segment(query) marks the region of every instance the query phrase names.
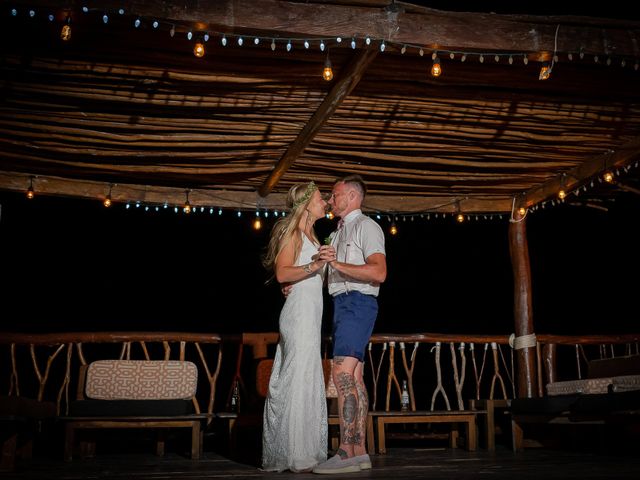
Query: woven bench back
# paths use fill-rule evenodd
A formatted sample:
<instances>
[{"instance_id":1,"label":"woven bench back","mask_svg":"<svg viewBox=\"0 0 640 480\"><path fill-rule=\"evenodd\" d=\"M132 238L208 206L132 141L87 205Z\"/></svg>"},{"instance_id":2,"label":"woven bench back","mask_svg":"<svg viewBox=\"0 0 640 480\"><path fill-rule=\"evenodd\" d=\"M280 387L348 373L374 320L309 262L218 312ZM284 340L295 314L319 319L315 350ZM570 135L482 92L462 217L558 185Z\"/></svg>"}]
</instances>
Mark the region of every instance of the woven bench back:
<instances>
[{"instance_id":1,"label":"woven bench back","mask_svg":"<svg viewBox=\"0 0 640 480\"><path fill-rule=\"evenodd\" d=\"M106 400L153 400L190 399L195 395L197 387L197 368L194 363L186 361L135 360L99 360L91 363L88 368L85 389L85 394L88 398Z\"/></svg>"}]
</instances>

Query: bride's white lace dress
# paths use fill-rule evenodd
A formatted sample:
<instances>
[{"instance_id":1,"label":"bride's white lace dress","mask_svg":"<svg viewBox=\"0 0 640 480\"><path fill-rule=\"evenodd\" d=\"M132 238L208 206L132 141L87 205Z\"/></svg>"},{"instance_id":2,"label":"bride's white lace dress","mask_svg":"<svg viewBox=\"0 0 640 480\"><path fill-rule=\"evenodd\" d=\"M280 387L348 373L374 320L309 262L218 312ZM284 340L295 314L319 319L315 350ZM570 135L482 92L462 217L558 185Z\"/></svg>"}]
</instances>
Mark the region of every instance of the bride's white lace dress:
<instances>
[{"instance_id":1,"label":"bride's white lace dress","mask_svg":"<svg viewBox=\"0 0 640 480\"><path fill-rule=\"evenodd\" d=\"M321 270L313 275L296 283L287 298L281 312L279 322L280 338L276 352L264 409L263 426L263 446L262 467L264 471L306 470L326 460L327 456L327 406L321 356L321 325L323 305ZM312 261L312 255L316 254L318 247L303 235L303 244L297 265L303 265Z\"/></svg>"}]
</instances>

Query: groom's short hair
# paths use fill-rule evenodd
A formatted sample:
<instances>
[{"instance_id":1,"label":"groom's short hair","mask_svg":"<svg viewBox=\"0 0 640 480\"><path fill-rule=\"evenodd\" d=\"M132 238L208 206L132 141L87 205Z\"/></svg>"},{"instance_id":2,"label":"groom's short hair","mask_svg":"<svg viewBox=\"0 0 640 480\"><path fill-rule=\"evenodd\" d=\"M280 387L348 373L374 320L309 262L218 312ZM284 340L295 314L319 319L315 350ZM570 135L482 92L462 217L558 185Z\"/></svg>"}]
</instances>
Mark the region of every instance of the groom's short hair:
<instances>
[{"instance_id":1,"label":"groom's short hair","mask_svg":"<svg viewBox=\"0 0 640 480\"><path fill-rule=\"evenodd\" d=\"M365 196L367 189L363 179L360 175L356 174L352 174L337 180L335 183L344 183L349 185L356 189L360 194L363 200Z\"/></svg>"}]
</instances>

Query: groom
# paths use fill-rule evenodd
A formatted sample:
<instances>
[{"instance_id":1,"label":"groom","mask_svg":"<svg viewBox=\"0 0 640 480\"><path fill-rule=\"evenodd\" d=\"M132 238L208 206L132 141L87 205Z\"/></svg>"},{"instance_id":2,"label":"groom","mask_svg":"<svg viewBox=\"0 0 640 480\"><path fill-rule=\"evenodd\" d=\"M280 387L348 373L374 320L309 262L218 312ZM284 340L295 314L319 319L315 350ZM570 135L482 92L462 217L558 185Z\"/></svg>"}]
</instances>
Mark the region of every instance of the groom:
<instances>
[{"instance_id":1,"label":"groom","mask_svg":"<svg viewBox=\"0 0 640 480\"><path fill-rule=\"evenodd\" d=\"M328 278L328 290L334 301L333 336L333 379L338 391L338 401L340 425L340 445L335 456L313 468L313 472L319 474L336 474L354 472L371 468L371 462L365 447L368 406L368 395L363 379L365 350L368 343L377 317L378 307L377 300L380 284L384 282L387 271L383 230L375 221L362 213L361 208L366 192L366 187L360 175L350 175L335 182L329 202L335 215L341 218L337 229L331 236L331 245L336 249L336 260L330 263Z\"/></svg>"}]
</instances>

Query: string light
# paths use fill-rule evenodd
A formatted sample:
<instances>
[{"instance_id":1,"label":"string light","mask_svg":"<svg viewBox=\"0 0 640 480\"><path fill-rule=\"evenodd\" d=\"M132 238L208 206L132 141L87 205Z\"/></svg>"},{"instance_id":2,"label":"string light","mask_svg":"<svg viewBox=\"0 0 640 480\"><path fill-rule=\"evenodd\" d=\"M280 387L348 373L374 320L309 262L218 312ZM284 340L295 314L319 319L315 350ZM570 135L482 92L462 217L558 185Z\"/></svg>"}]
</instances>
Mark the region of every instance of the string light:
<instances>
[{"instance_id":1,"label":"string light","mask_svg":"<svg viewBox=\"0 0 640 480\"><path fill-rule=\"evenodd\" d=\"M186 214L190 214L192 211L192 207L189 201L189 190L186 190L185 193L186 199L185 203L183 207L183 212Z\"/></svg>"},{"instance_id":2,"label":"string light","mask_svg":"<svg viewBox=\"0 0 640 480\"><path fill-rule=\"evenodd\" d=\"M609 183L613 183L614 179L613 173L609 171L607 171L603 174L603 178L605 182Z\"/></svg>"},{"instance_id":3,"label":"string light","mask_svg":"<svg viewBox=\"0 0 640 480\"><path fill-rule=\"evenodd\" d=\"M256 211L256 217L253 223L253 227L255 231L260 230L262 226L261 221L259 215L259 211Z\"/></svg>"},{"instance_id":4,"label":"string light","mask_svg":"<svg viewBox=\"0 0 640 480\"><path fill-rule=\"evenodd\" d=\"M113 185L111 184L109 188L109 191L105 198L103 202L103 204L105 208L109 208L112 204L112 195L111 197Z\"/></svg>"},{"instance_id":5,"label":"string light","mask_svg":"<svg viewBox=\"0 0 640 480\"><path fill-rule=\"evenodd\" d=\"M539 75L539 80L546 80L550 78L551 74L551 67L549 63L548 62L544 62L541 67Z\"/></svg>"},{"instance_id":6,"label":"string light","mask_svg":"<svg viewBox=\"0 0 640 480\"><path fill-rule=\"evenodd\" d=\"M554 65L557 60L557 48L558 34L560 26L559 23L556 28L554 39L554 54L553 52L551 63L545 62L542 64L541 69L539 75L539 80L547 80L550 78L552 70Z\"/></svg>"},{"instance_id":7,"label":"string light","mask_svg":"<svg viewBox=\"0 0 640 480\"><path fill-rule=\"evenodd\" d=\"M30 177L30 183L26 193L26 197L29 199L33 199L35 197L35 193L33 187L33 177Z\"/></svg>"},{"instance_id":8,"label":"string light","mask_svg":"<svg viewBox=\"0 0 640 480\"><path fill-rule=\"evenodd\" d=\"M560 200L564 200L566 197L567 193L565 189L565 186L566 174L562 173L560 181L561 185L557 195Z\"/></svg>"},{"instance_id":9,"label":"string light","mask_svg":"<svg viewBox=\"0 0 640 480\"><path fill-rule=\"evenodd\" d=\"M331 62L329 58L329 52L327 51L326 59L325 60L323 72L322 76L325 81L331 81L333 78L333 74Z\"/></svg>"},{"instance_id":10,"label":"string light","mask_svg":"<svg viewBox=\"0 0 640 480\"><path fill-rule=\"evenodd\" d=\"M510 59L508 64L512 64L514 52L477 52L480 63L484 63L485 56L490 55L499 63L503 57ZM285 42L287 51L292 51L294 41L304 42L305 49L311 48L308 39L300 38L290 38ZM243 38L239 35L230 35L220 32L213 32L221 36L223 46L227 45L228 36L235 38L239 46L243 46ZM470 52L441 50L439 54L447 54L452 59L459 55L462 63ZM549 69L549 74L558 60L557 50L559 24L556 29L556 34L554 40L554 52ZM415 48L422 57L425 49L419 45L397 44L398 50L404 54L408 48ZM132 24L135 28L139 28L146 20L142 17L136 15ZM109 16L112 12L102 11L100 17L105 24L112 23ZM515 55L523 55L523 61L526 66L529 58L534 52L522 52ZM604 52L607 56L605 63L610 66L617 58L612 56L608 52ZM163 22L153 19L149 20L154 29L160 29ZM367 47L376 39L366 34L364 38L364 43ZM384 39L380 39L379 50L385 52L388 42ZM357 48L356 36L351 36L350 45L352 49ZM173 38L176 26L167 22L167 28L170 28L170 34ZM342 44L343 36L335 36L332 41L338 44ZM271 49L276 51L276 39L271 37ZM320 47L321 51L325 50L329 45L321 40ZM253 37L255 46L260 43L261 37ZM92 9L83 5L82 12L89 13ZM593 58L596 63L600 61L600 57L596 53ZM619 64L623 66L628 62L622 57ZM17 16L17 9L11 9L11 15ZM633 69L638 70L640 66L636 60ZM122 14L124 10L120 8L113 11ZM580 58L584 58L584 51L579 51ZM568 52L570 61L573 57L573 52ZM35 10L28 13L36 17ZM192 40L192 33L188 32L188 38ZM50 17L55 17L49 14Z\"/></svg>"},{"instance_id":11,"label":"string light","mask_svg":"<svg viewBox=\"0 0 640 480\"><path fill-rule=\"evenodd\" d=\"M433 57L433 64L431 70L431 75L434 77L438 77L442 74L442 70L441 66L440 61L437 55L434 52Z\"/></svg>"},{"instance_id":12,"label":"string light","mask_svg":"<svg viewBox=\"0 0 640 480\"><path fill-rule=\"evenodd\" d=\"M463 223L465 220L465 218L463 214L459 212L458 212L456 216L456 221L459 223Z\"/></svg>"},{"instance_id":13,"label":"string light","mask_svg":"<svg viewBox=\"0 0 640 480\"><path fill-rule=\"evenodd\" d=\"M394 220L394 222L392 222L390 229L390 234L395 236L397 234L398 230L396 225Z\"/></svg>"},{"instance_id":14,"label":"string light","mask_svg":"<svg viewBox=\"0 0 640 480\"><path fill-rule=\"evenodd\" d=\"M71 16L67 15L66 19L66 23L63 26L61 30L60 36L61 40L67 42L71 40L72 29L71 26Z\"/></svg>"},{"instance_id":15,"label":"string light","mask_svg":"<svg viewBox=\"0 0 640 480\"><path fill-rule=\"evenodd\" d=\"M204 56L205 52L205 48L204 44L202 40L198 39L195 44L193 50L193 54L198 58L200 58Z\"/></svg>"}]
</instances>

